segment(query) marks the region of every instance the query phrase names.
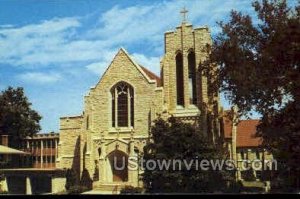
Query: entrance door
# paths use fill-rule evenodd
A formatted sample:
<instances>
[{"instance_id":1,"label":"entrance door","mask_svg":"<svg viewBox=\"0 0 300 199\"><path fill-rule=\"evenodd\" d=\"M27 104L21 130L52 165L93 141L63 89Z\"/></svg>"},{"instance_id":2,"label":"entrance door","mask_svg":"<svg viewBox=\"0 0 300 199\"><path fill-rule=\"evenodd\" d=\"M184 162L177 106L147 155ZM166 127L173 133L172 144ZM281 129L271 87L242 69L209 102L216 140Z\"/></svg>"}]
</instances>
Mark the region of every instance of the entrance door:
<instances>
[{"instance_id":1,"label":"entrance door","mask_svg":"<svg viewBox=\"0 0 300 199\"><path fill-rule=\"evenodd\" d=\"M114 150L116 151L111 152L108 156L110 163L112 171L113 177L113 182L124 182L128 181L128 156L123 152L118 150Z\"/></svg>"}]
</instances>

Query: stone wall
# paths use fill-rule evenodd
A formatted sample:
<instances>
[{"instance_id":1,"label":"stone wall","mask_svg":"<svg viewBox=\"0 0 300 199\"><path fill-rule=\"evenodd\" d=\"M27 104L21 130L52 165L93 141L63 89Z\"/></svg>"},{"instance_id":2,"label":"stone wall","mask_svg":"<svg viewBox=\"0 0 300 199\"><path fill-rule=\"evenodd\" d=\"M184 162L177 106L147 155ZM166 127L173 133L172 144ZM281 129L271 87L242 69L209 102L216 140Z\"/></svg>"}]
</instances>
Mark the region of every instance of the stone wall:
<instances>
[{"instance_id":1,"label":"stone wall","mask_svg":"<svg viewBox=\"0 0 300 199\"><path fill-rule=\"evenodd\" d=\"M2 177L4 178L0 180L0 193L3 192L8 192L7 179L8 178Z\"/></svg>"},{"instance_id":2,"label":"stone wall","mask_svg":"<svg viewBox=\"0 0 300 199\"><path fill-rule=\"evenodd\" d=\"M82 123L82 118L83 117L80 116L76 117L67 117L61 118L60 123L60 138L59 142L58 151L57 168L78 168L80 165L80 161L77 160L80 158L80 138Z\"/></svg>"},{"instance_id":3,"label":"stone wall","mask_svg":"<svg viewBox=\"0 0 300 199\"><path fill-rule=\"evenodd\" d=\"M95 161L99 161L99 148L103 148L103 154L105 154L106 146L112 141L116 139L121 139L128 143L135 143L137 148L141 150L146 143L144 139L148 138L151 123L161 111L163 106L163 88L158 86L156 81L149 78L135 61L131 59L127 52L121 48L115 57L96 86L90 89L89 93L84 98L84 111L82 116L74 117L67 117L61 118L60 125L59 162L59 168L71 168L73 167L80 168L80 174L86 168L91 178L95 171ZM132 86L134 90L134 128L124 127L118 128L112 127L111 117L112 118L111 112L112 107L111 102L111 88L120 81L124 81ZM129 150L124 152L130 153ZM132 147L131 151L135 148Z\"/></svg>"},{"instance_id":4,"label":"stone wall","mask_svg":"<svg viewBox=\"0 0 300 199\"><path fill-rule=\"evenodd\" d=\"M207 59L208 55L206 48L207 44L211 45L211 41L210 34L208 28L197 28L193 29L192 25L184 23L180 26L173 32L165 32L165 54L162 63L165 101L168 105L170 112L176 112L177 103L176 99L176 64L175 57L178 52L182 52L183 56L184 78L184 105L186 109L191 107L189 100L189 93L188 70L188 54L190 50L194 50L195 54L196 64L196 72L201 64ZM207 80L203 73L197 73L197 104L199 108L202 102L208 102L207 85Z\"/></svg>"},{"instance_id":5,"label":"stone wall","mask_svg":"<svg viewBox=\"0 0 300 199\"><path fill-rule=\"evenodd\" d=\"M53 177L52 180L52 193L57 193L65 191L66 179L67 178L59 177Z\"/></svg>"},{"instance_id":6,"label":"stone wall","mask_svg":"<svg viewBox=\"0 0 300 199\"><path fill-rule=\"evenodd\" d=\"M158 82L145 74L144 70L134 61L124 49L120 49L97 84L89 90L88 94L84 98L84 106L83 115L76 117L65 117L60 119L60 134L58 168L76 168L81 172L86 168L92 178L95 170L95 161L99 161L100 177L104 179L107 171L105 171L107 164L105 159L110 152L118 146L117 143L122 143L122 148L123 152L129 155L136 155L134 150L142 151L149 137L150 128L157 116L163 113L164 117L173 114L178 114L178 118L190 119L199 121L200 114L204 115L201 126L206 128L206 113L203 109L203 103L211 103L208 99L207 80L204 74L200 72L196 74L197 86L197 105L190 104L189 87L188 62L188 54L193 48L196 58L196 71L208 57L207 45L211 45L211 40L208 28L197 28L193 29L192 25L184 23L173 32L169 32L165 34L165 54L161 61L163 87L158 87ZM125 82L132 86L134 91L134 127L126 127L116 128L112 126L112 96L111 91L112 87L121 81ZM184 108L180 110L177 109L176 91L176 77L175 56L178 51L183 52L184 78ZM130 173L131 179L137 178L136 173ZM135 179L132 183L137 183Z\"/></svg>"},{"instance_id":7,"label":"stone wall","mask_svg":"<svg viewBox=\"0 0 300 199\"><path fill-rule=\"evenodd\" d=\"M218 92L217 90L211 90L209 85L214 83L216 66L210 63L210 69L209 69L211 76L207 76L203 69L203 64L208 61L211 45L212 47L212 41L209 29L206 27L193 28L193 26L184 22L173 31L165 32L165 54L161 62L161 66L164 89L164 99L169 113L175 117L184 118L183 121L193 122L195 121L188 121L190 117L200 116L200 120L196 119L203 133L208 136L213 144L220 136L220 121L219 114L221 107ZM184 108L177 105L176 73L176 56L178 52L181 52L183 56L184 90ZM194 51L196 64L196 82L197 102L195 105L190 103L188 61L188 54L192 51Z\"/></svg>"},{"instance_id":8,"label":"stone wall","mask_svg":"<svg viewBox=\"0 0 300 199\"><path fill-rule=\"evenodd\" d=\"M134 88L134 105L135 109L134 112L135 122L134 129L137 134L142 135L147 135L148 131L148 117L152 106L155 106L163 100L156 97L155 90L157 86L155 81L147 79L147 77L137 65L122 48L116 56L95 88L90 91L89 98L85 106L89 107L87 113L90 117L91 131L99 133L104 131L104 136L110 135L108 133L116 130L112 128L111 117L111 88L117 83L121 81L127 82L129 84Z\"/></svg>"},{"instance_id":9,"label":"stone wall","mask_svg":"<svg viewBox=\"0 0 300 199\"><path fill-rule=\"evenodd\" d=\"M240 147L242 148L237 148L237 154L236 152L238 172L237 178L244 181L242 173L247 171L247 165L245 166L241 165L244 164L242 161L249 161L250 165L249 166L253 167L253 171L252 169L253 176L256 180L260 180L258 175L260 172L262 173L266 172L275 171L277 166L276 163L273 163L274 159L273 160L273 155L265 150L261 150L260 148L256 147Z\"/></svg>"}]
</instances>

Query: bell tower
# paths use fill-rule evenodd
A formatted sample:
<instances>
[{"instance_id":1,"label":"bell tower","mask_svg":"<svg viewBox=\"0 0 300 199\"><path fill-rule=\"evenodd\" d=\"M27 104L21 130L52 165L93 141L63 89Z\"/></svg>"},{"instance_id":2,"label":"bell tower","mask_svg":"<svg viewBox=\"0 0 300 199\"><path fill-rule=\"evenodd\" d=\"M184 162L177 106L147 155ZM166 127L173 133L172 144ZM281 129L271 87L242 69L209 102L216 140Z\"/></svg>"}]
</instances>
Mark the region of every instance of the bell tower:
<instances>
[{"instance_id":1,"label":"bell tower","mask_svg":"<svg viewBox=\"0 0 300 199\"><path fill-rule=\"evenodd\" d=\"M163 82L164 92L164 102L168 109L169 114L184 120L194 119L196 118L200 121L200 125L207 134L210 134L208 124L210 122L207 116L208 112L213 112L215 102L219 106L219 98L217 93L210 93L209 89L209 85L211 81L206 75L202 69L203 63L208 60L210 49L212 42L211 36L208 27L193 28L193 26L187 22L186 15L188 11L184 8L180 13L184 16L181 23L174 31L167 31L164 36L165 48L165 53L161 61L161 78Z\"/></svg>"}]
</instances>

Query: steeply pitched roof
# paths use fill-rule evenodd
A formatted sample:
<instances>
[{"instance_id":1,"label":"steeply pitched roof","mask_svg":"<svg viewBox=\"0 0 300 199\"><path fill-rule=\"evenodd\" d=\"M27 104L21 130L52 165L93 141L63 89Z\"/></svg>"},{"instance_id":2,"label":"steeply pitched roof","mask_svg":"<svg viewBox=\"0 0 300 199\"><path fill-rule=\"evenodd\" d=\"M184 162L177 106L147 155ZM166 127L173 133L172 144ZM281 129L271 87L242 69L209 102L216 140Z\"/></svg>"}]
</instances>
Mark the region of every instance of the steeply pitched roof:
<instances>
[{"instance_id":1,"label":"steeply pitched roof","mask_svg":"<svg viewBox=\"0 0 300 199\"><path fill-rule=\"evenodd\" d=\"M141 65L140 66L144 72L150 79L155 80L156 80L157 84L158 87L162 86L161 82L162 83L160 78L155 74L146 68Z\"/></svg>"},{"instance_id":2,"label":"steeply pitched roof","mask_svg":"<svg viewBox=\"0 0 300 199\"><path fill-rule=\"evenodd\" d=\"M255 136L256 132L256 128L259 123L259 120L243 120L238 124L237 129L237 147L253 147L260 146L262 143L262 139L259 137L257 137Z\"/></svg>"},{"instance_id":3,"label":"steeply pitched roof","mask_svg":"<svg viewBox=\"0 0 300 199\"><path fill-rule=\"evenodd\" d=\"M256 137L256 128L259 123L259 120L251 119L253 120L242 120L238 123L237 128L237 143L236 141L237 147L256 147L261 145L262 144L262 140L260 137ZM227 138L231 138L232 134L232 121L227 117L223 117L224 129L224 137Z\"/></svg>"},{"instance_id":4,"label":"steeply pitched roof","mask_svg":"<svg viewBox=\"0 0 300 199\"><path fill-rule=\"evenodd\" d=\"M108 70L111 66L114 60L115 60L122 54L124 54L129 60L140 72L147 80L150 83L155 83L155 80L150 78L149 75L146 75L144 70L142 69L140 65L135 62L124 48L120 48L116 55L114 57L109 65L106 69L102 76L97 84L99 84L102 80Z\"/></svg>"}]
</instances>

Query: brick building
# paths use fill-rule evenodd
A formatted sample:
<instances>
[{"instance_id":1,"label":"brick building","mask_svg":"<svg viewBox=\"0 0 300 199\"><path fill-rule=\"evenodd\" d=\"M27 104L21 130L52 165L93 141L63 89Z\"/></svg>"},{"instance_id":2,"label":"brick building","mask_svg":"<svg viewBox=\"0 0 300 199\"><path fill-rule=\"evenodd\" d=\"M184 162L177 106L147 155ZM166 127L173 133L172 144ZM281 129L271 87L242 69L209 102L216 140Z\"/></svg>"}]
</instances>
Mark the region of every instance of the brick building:
<instances>
[{"instance_id":1,"label":"brick building","mask_svg":"<svg viewBox=\"0 0 300 199\"><path fill-rule=\"evenodd\" d=\"M42 134L37 134L31 137L28 137L23 140L22 147L22 151L27 152L31 154L32 155L28 157L23 159L23 164L27 165L29 161L30 162L33 168L53 168L57 167L55 165L58 154L58 149L59 135L58 133L50 132L52 133Z\"/></svg>"},{"instance_id":2,"label":"brick building","mask_svg":"<svg viewBox=\"0 0 300 199\"><path fill-rule=\"evenodd\" d=\"M23 155L18 154L14 157L12 157L14 153L10 153L6 154L6 164L3 163L2 167L13 168L56 168L55 164L58 154L58 150L59 134L51 132L52 133L43 133L34 135L31 137L27 137L23 139L21 144L20 151L25 153ZM9 147L9 136L7 135L0 136L1 145L4 146ZM0 156L0 160L5 159L1 157L5 154L1 154ZM14 149L9 149L12 150Z\"/></svg>"},{"instance_id":3,"label":"brick building","mask_svg":"<svg viewBox=\"0 0 300 199\"><path fill-rule=\"evenodd\" d=\"M9 136L5 135L1 135L0 156L0 162L1 166L0 171L0 191L7 191L12 194L35 194L57 192L64 190L65 181L65 171L61 169L57 169L55 163L57 158L58 152L57 148L59 140L59 134L55 133L49 133L45 134L37 134L31 137L26 137L22 142L20 150L17 150L9 147Z\"/></svg>"},{"instance_id":4,"label":"brick building","mask_svg":"<svg viewBox=\"0 0 300 199\"><path fill-rule=\"evenodd\" d=\"M277 165L276 160L274 163L273 155L262 146L262 139L256 136L257 128L260 121L256 119L242 120L234 117L235 111L233 108L232 110L224 111L221 124L222 140L229 158L235 161L235 165L237 165L236 179L241 181L246 182L251 186L258 186L263 187L270 182L276 169ZM252 169L249 169L250 163L254 163L251 166ZM259 182L261 183L251 183L249 182ZM268 186L267 190L270 188Z\"/></svg>"}]
</instances>

